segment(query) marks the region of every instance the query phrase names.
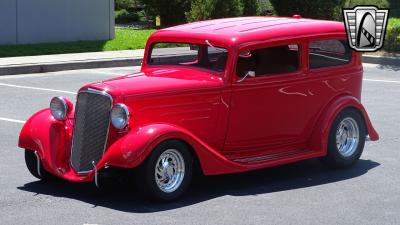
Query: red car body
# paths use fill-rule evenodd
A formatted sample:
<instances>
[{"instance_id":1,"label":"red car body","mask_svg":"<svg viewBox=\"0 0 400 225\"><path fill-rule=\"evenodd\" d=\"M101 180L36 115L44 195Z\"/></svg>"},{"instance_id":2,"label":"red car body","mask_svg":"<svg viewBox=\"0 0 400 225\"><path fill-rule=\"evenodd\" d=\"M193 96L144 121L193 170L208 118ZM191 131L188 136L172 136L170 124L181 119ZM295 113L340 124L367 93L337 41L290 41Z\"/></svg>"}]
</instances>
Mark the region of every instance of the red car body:
<instances>
[{"instance_id":1,"label":"red car body","mask_svg":"<svg viewBox=\"0 0 400 225\"><path fill-rule=\"evenodd\" d=\"M310 70L308 45L312 40L347 39L343 23L336 22L296 18L259 17L248 17L206 21L173 27L155 32L148 40L141 71L137 73L84 86L80 90L91 89L106 93L112 97L113 104L122 103L126 105L131 113L128 127L120 131L110 125L104 154L99 161L95 163L96 171L108 166L123 168L134 168L139 166L160 142L170 139L179 139L188 144L195 154L205 175L211 175L241 172L270 167L326 155L329 130L337 114L342 110L349 107L356 109L362 114L370 140L378 140L378 136L361 102L361 95L363 72L362 62L360 53L352 52L352 61L345 65ZM90 181L94 179L95 169L83 174L77 172L71 165L71 152L75 111L69 109L66 121L61 121L54 119L49 109L43 109L32 116L25 124L20 134L19 147L31 151L36 151L45 170L58 177L72 181ZM225 48L228 52L225 71L219 72L181 66L158 66L148 64L149 50L153 43L162 42L179 42L203 44L206 40L213 45ZM247 79L240 83L235 71L237 61L240 52L255 48L295 43L300 46L300 59L299 70L295 73Z\"/></svg>"}]
</instances>

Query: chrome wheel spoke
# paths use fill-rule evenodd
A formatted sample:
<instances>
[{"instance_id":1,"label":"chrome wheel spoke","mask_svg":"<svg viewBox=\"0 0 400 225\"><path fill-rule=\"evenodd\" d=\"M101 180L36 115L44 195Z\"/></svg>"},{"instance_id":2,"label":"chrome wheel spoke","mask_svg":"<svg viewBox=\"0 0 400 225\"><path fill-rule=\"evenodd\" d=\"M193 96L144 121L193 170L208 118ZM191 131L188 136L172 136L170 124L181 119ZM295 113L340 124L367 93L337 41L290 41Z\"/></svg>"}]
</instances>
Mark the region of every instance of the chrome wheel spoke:
<instances>
[{"instance_id":1,"label":"chrome wheel spoke","mask_svg":"<svg viewBox=\"0 0 400 225\"><path fill-rule=\"evenodd\" d=\"M345 157L348 157L354 154L354 153L357 149L359 141L359 130L357 122L352 118L351 117L347 117L342 120L337 129L336 134L336 142L337 148L340 154Z\"/></svg>"},{"instance_id":2,"label":"chrome wheel spoke","mask_svg":"<svg viewBox=\"0 0 400 225\"><path fill-rule=\"evenodd\" d=\"M160 155L157 161L155 171L155 175L156 183L162 192L170 193L174 191L179 188L182 183L185 173L185 163L183 157L179 151L174 149L168 149Z\"/></svg>"}]
</instances>

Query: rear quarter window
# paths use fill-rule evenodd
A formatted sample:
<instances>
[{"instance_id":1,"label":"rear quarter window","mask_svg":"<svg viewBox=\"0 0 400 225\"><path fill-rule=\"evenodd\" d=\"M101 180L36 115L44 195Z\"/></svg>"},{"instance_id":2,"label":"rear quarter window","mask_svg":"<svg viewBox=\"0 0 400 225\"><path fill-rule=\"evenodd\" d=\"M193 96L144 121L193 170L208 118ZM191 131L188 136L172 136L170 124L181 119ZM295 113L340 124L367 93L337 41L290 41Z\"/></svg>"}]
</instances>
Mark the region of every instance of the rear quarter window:
<instances>
[{"instance_id":1,"label":"rear quarter window","mask_svg":"<svg viewBox=\"0 0 400 225\"><path fill-rule=\"evenodd\" d=\"M315 41L310 42L309 49L309 55L310 69L315 69L335 66L346 65L350 63L352 55L352 51L347 44L346 40L321 40Z\"/></svg>"}]
</instances>

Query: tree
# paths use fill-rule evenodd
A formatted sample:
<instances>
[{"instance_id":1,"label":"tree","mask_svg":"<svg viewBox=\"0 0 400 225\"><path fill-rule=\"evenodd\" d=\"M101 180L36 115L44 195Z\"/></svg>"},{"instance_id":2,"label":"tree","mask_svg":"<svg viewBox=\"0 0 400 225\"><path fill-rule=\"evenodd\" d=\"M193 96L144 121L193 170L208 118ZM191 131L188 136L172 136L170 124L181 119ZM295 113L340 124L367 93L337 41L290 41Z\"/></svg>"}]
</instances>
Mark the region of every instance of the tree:
<instances>
[{"instance_id":1,"label":"tree","mask_svg":"<svg viewBox=\"0 0 400 225\"><path fill-rule=\"evenodd\" d=\"M243 15L243 4L242 0L192 0L190 12L186 13L189 21L194 21L219 18L234 17Z\"/></svg>"},{"instance_id":2,"label":"tree","mask_svg":"<svg viewBox=\"0 0 400 225\"><path fill-rule=\"evenodd\" d=\"M298 14L304 17L310 18L329 19L339 19L338 13L343 6L346 2L346 0L270 0L270 1L274 8L276 12L279 16L291 16L295 14Z\"/></svg>"},{"instance_id":3,"label":"tree","mask_svg":"<svg viewBox=\"0 0 400 225\"><path fill-rule=\"evenodd\" d=\"M122 10L124 9L128 11L135 11L133 10L137 9L138 5L140 5L140 1L138 0L115 0L115 9L118 10Z\"/></svg>"},{"instance_id":4,"label":"tree","mask_svg":"<svg viewBox=\"0 0 400 225\"><path fill-rule=\"evenodd\" d=\"M390 4L390 7L391 11L389 16L394 17L399 17L400 19L400 1L396 0L389 0Z\"/></svg>"},{"instance_id":5,"label":"tree","mask_svg":"<svg viewBox=\"0 0 400 225\"><path fill-rule=\"evenodd\" d=\"M387 8L389 7L389 3L388 0L347 0L345 6L347 8L352 8L358 5L373 5L382 8Z\"/></svg>"},{"instance_id":6,"label":"tree","mask_svg":"<svg viewBox=\"0 0 400 225\"><path fill-rule=\"evenodd\" d=\"M258 14L259 10L259 1L257 0L243 0L243 15L246 16L254 16Z\"/></svg>"},{"instance_id":7,"label":"tree","mask_svg":"<svg viewBox=\"0 0 400 225\"><path fill-rule=\"evenodd\" d=\"M191 4L191 0L167 0L169 1L163 0L141 0L142 3L145 4L145 10L148 16L152 18L159 16L161 17L161 26L170 26L185 23L186 19L185 12L189 11Z\"/></svg>"}]
</instances>

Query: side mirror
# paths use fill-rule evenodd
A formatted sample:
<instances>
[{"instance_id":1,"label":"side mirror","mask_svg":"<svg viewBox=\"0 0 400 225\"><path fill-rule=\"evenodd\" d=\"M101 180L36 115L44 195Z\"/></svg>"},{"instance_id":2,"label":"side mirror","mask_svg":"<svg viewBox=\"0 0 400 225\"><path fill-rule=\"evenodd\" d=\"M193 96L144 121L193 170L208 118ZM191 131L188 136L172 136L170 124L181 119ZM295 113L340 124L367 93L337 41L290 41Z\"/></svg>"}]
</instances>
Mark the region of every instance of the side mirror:
<instances>
[{"instance_id":1,"label":"side mirror","mask_svg":"<svg viewBox=\"0 0 400 225\"><path fill-rule=\"evenodd\" d=\"M244 77L237 81L237 82L241 82L247 78L248 77L253 77L254 78L256 76L255 71L247 71Z\"/></svg>"},{"instance_id":2,"label":"side mirror","mask_svg":"<svg viewBox=\"0 0 400 225\"><path fill-rule=\"evenodd\" d=\"M247 71L246 75L245 76L245 77L249 76L247 77L253 77L253 79L256 75L255 76L255 71Z\"/></svg>"}]
</instances>

